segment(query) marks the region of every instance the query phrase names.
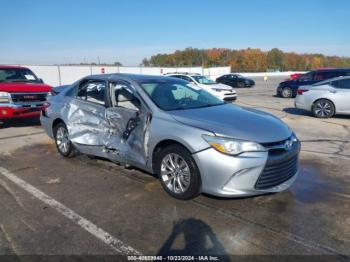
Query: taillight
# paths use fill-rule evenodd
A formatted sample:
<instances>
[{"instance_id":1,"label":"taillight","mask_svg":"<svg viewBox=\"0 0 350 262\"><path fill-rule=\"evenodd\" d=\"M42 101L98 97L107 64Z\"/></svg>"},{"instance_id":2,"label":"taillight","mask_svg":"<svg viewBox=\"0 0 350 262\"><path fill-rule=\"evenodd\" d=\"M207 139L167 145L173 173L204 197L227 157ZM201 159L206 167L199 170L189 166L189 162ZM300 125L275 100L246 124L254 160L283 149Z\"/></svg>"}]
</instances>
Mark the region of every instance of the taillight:
<instances>
[{"instance_id":1,"label":"taillight","mask_svg":"<svg viewBox=\"0 0 350 262\"><path fill-rule=\"evenodd\" d=\"M310 90L302 89L298 89L297 92L298 95L301 95L306 92Z\"/></svg>"}]
</instances>

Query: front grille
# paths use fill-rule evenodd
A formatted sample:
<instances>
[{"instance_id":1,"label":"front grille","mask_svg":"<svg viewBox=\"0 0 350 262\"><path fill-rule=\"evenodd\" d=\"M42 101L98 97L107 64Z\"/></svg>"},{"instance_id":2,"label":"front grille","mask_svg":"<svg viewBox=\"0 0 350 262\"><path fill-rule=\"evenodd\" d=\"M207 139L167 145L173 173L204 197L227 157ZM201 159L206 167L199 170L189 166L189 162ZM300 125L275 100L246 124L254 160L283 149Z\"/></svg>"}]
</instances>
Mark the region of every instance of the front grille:
<instances>
[{"instance_id":1,"label":"front grille","mask_svg":"<svg viewBox=\"0 0 350 262\"><path fill-rule=\"evenodd\" d=\"M29 102L42 102L46 101L47 93L12 93L11 96L11 98L14 103Z\"/></svg>"},{"instance_id":2,"label":"front grille","mask_svg":"<svg viewBox=\"0 0 350 262\"><path fill-rule=\"evenodd\" d=\"M262 190L271 188L279 185L285 182L290 179L295 175L298 170L298 159L300 148L300 142L296 142L289 150L281 149L269 149L269 154L267 162L255 185L255 189ZM274 146L279 146L282 142L277 142Z\"/></svg>"}]
</instances>

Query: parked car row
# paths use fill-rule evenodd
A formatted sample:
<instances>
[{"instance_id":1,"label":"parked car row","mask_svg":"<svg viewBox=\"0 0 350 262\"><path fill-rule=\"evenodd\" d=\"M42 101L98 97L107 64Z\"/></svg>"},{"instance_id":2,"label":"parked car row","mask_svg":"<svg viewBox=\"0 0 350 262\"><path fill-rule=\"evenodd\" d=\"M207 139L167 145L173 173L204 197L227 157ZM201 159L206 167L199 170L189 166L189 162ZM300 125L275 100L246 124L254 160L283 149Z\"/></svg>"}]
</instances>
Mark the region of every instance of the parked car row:
<instances>
[{"instance_id":1,"label":"parked car row","mask_svg":"<svg viewBox=\"0 0 350 262\"><path fill-rule=\"evenodd\" d=\"M277 96L285 98L295 98L297 94L297 91L300 86L310 85L329 79L342 76L350 76L350 69L321 69L319 70L315 70L299 76L293 80L288 80L280 83L276 91Z\"/></svg>"},{"instance_id":2,"label":"parked car row","mask_svg":"<svg viewBox=\"0 0 350 262\"><path fill-rule=\"evenodd\" d=\"M295 107L301 109L306 110L313 113L314 116L320 118L328 118L338 114L350 114L350 69L318 69L299 76L295 79L282 82L277 88L277 95L286 98L295 98Z\"/></svg>"}]
</instances>

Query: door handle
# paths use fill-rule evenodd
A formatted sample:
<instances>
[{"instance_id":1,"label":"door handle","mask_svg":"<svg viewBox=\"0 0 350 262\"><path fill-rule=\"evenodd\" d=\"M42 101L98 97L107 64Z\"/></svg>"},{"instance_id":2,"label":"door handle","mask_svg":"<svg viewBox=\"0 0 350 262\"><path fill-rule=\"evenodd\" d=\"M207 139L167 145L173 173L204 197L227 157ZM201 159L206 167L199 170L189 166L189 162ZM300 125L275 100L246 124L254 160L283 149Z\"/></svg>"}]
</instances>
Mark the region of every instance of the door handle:
<instances>
[{"instance_id":1,"label":"door handle","mask_svg":"<svg viewBox=\"0 0 350 262\"><path fill-rule=\"evenodd\" d=\"M335 90L331 90L330 93L337 93L337 91Z\"/></svg>"}]
</instances>

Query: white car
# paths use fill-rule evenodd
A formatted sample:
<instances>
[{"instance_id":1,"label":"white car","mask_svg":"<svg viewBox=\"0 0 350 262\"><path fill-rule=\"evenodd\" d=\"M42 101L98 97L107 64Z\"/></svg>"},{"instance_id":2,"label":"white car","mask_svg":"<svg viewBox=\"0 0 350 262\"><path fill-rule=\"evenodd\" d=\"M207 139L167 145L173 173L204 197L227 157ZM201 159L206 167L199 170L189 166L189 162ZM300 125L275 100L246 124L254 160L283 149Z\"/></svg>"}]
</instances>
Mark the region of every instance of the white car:
<instances>
[{"instance_id":1,"label":"white car","mask_svg":"<svg viewBox=\"0 0 350 262\"><path fill-rule=\"evenodd\" d=\"M175 74L169 73L171 74L166 74L166 76L178 78L185 80L200 87L204 89L213 95L222 100L230 102L235 101L237 98L237 94L235 90L231 87L227 85L223 84L219 84L211 80L204 76L197 74L173 73Z\"/></svg>"},{"instance_id":2,"label":"white car","mask_svg":"<svg viewBox=\"0 0 350 262\"><path fill-rule=\"evenodd\" d=\"M295 101L295 107L301 109L307 110L312 112L316 117L323 118L327 118L331 117L336 114L350 114L350 77L338 77L336 78L330 79L308 86L303 86L299 87L297 91L297 95Z\"/></svg>"}]
</instances>

